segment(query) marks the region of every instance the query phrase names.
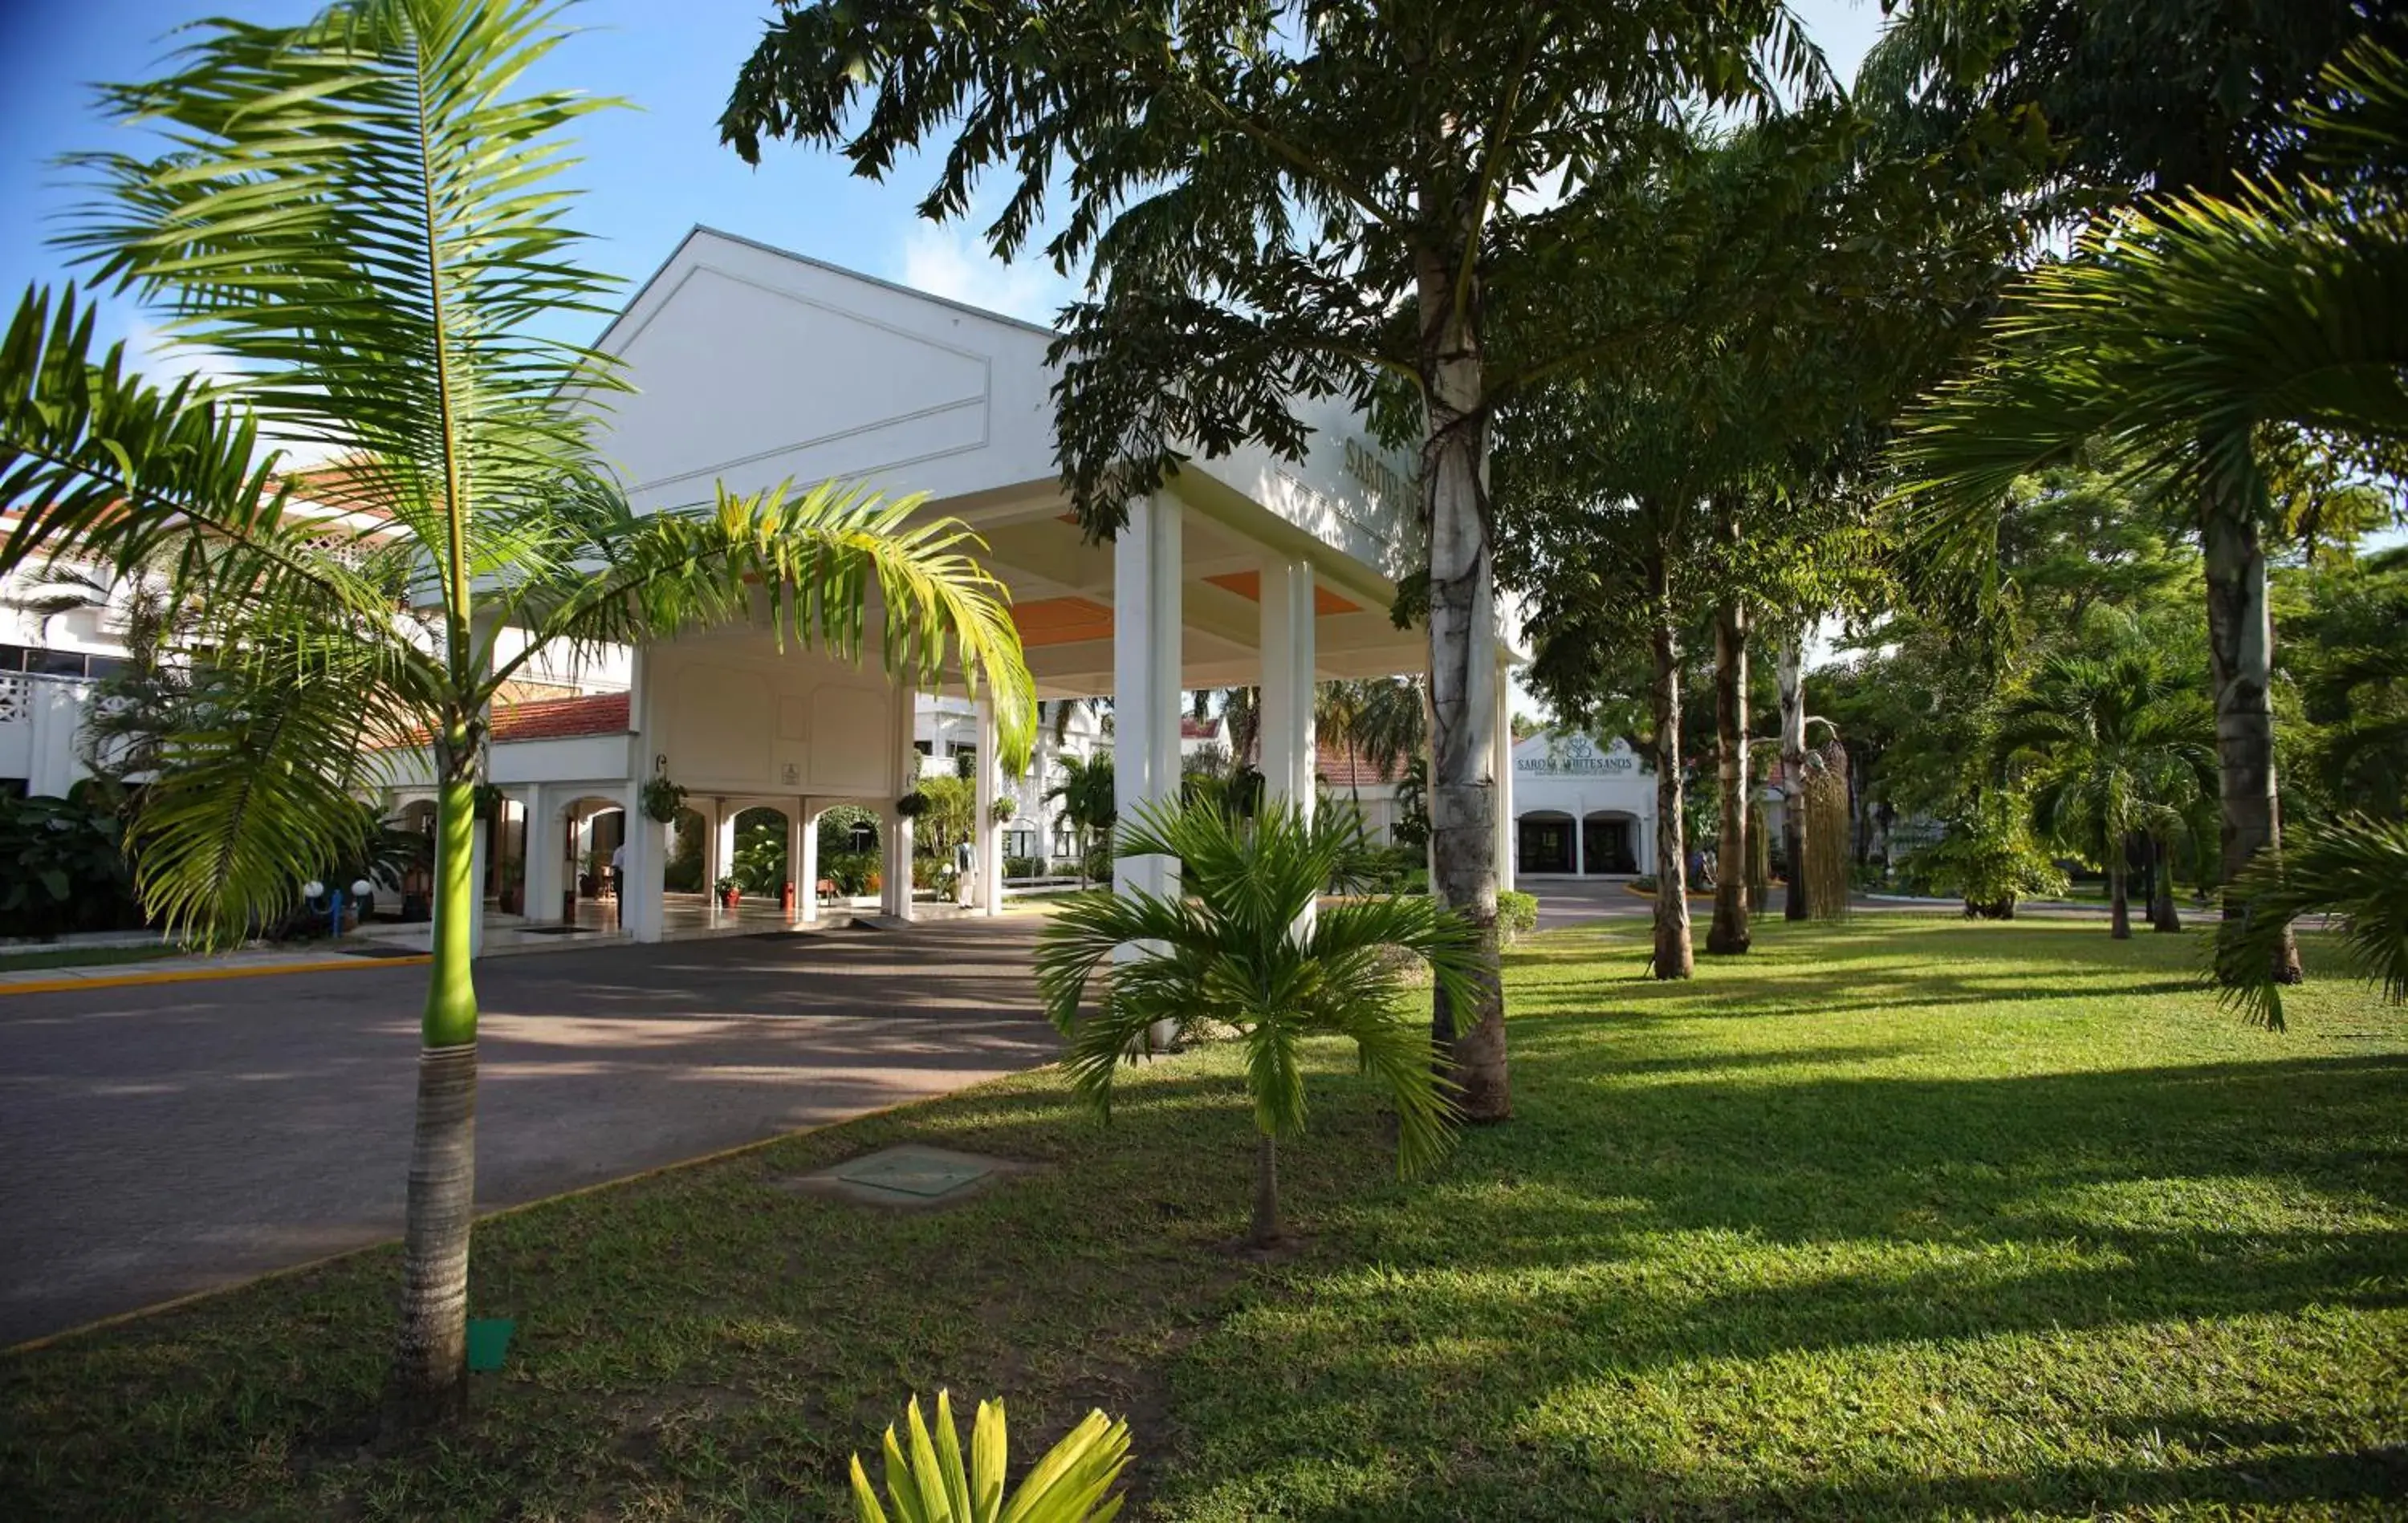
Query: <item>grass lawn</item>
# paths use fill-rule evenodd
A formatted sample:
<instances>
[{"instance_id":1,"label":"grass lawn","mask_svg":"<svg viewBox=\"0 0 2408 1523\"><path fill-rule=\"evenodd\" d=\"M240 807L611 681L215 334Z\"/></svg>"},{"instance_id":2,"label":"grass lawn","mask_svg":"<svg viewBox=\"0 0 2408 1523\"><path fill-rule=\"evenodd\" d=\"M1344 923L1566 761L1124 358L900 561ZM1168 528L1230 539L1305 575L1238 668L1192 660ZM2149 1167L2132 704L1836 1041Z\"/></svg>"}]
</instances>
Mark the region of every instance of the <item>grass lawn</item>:
<instances>
[{"instance_id":1,"label":"grass lawn","mask_svg":"<svg viewBox=\"0 0 2408 1523\"><path fill-rule=\"evenodd\" d=\"M1382 1119L1334 1048L1324 1053L1315 1135L1282 1159L1300 1253L1265 1267L1217 1251L1246 1218L1248 1146L1231 1053L1209 1050L1141 1073L1108 1131L1039 1074L502 1218L480 1229L473 1306L521 1322L509 1369L480 1381L471 1428L423 1453L368 1454L396 1257L387 1249L0 1362L0 1516L757 1518L845 1516L840 1471L912 1389L1009 1398L1017 1449L1034 1446L1096 1403L1132 1417L1142 1516L1188 1520L2028 1516L2398 1516L2408 1480L2408 1020L2353 982L2312 983L2281 1038L2239 1026L2192 982L2201 937L2109 939L2096 925L1984 925L1885 916L1837 930L1770 927L1743 961L1703 960L1692 985L1639 983L1644 925L1543 934L1512 955L1517 1119L1473 1135L1435 1178L1401 1185L1385 1172ZM803 1169L902 1138L1013 1155L1047 1167L946 1213L892 1217L778 1188Z\"/></svg>"},{"instance_id":2,"label":"grass lawn","mask_svg":"<svg viewBox=\"0 0 2408 1523\"><path fill-rule=\"evenodd\" d=\"M136 946L64 947L39 951L0 952L0 974L63 968L136 963L189 954L183 947L165 944L151 944Z\"/></svg>"}]
</instances>

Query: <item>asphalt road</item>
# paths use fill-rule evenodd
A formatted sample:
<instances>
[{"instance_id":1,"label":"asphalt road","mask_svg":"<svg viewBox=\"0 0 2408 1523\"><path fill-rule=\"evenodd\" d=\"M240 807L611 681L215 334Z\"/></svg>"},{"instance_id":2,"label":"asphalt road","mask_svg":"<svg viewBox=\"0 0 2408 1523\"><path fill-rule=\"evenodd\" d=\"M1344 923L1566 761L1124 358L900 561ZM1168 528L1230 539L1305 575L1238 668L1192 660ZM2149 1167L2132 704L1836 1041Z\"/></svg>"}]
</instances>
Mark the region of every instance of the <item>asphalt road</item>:
<instances>
[{"instance_id":1,"label":"asphalt road","mask_svg":"<svg viewBox=\"0 0 2408 1523\"><path fill-rule=\"evenodd\" d=\"M0 1346L397 1234L402 1223L423 965L0 997ZM1039 1012L1028 968L1033 916L911 929L604 948L493 960L480 966L479 1200L485 1208L515 1203L1050 1061L1058 1044Z\"/></svg>"}]
</instances>

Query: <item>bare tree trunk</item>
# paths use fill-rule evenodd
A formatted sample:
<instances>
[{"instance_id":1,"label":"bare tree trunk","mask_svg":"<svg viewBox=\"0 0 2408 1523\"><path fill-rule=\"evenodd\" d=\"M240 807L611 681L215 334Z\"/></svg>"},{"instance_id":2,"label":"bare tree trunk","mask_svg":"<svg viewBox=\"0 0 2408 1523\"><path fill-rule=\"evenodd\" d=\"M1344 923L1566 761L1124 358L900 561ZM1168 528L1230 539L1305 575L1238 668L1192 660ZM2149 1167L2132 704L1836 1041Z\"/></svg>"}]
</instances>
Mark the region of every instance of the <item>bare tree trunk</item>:
<instances>
[{"instance_id":1,"label":"bare tree trunk","mask_svg":"<svg viewBox=\"0 0 2408 1523\"><path fill-rule=\"evenodd\" d=\"M1437 897L1476 930L1481 947L1468 1007L1459 1008L1442 989L1433 995L1433 1038L1456 1089L1464 1118L1484 1123L1508 1118L1511 1106L1497 914L1495 728L1498 705L1492 551L1487 491L1488 418L1474 294L1458 308L1453 268L1426 255L1418 272L1422 328L1420 367L1426 381L1426 433L1420 468L1429 531L1429 661L1433 763L1429 792Z\"/></svg>"},{"instance_id":2,"label":"bare tree trunk","mask_svg":"<svg viewBox=\"0 0 2408 1523\"><path fill-rule=\"evenodd\" d=\"M2162 933L2178 933L2183 930L2174 892L2173 855L2170 842L2151 836L2150 847L2153 866L2149 915L2153 931Z\"/></svg>"},{"instance_id":3,"label":"bare tree trunk","mask_svg":"<svg viewBox=\"0 0 2408 1523\"><path fill-rule=\"evenodd\" d=\"M2204 505L2202 527L2212 678L2214 690L2221 820L2221 866L2226 920L2238 922L2247 907L2232 888L2241 871L2261 850L2281 848L2270 691L2273 636L2265 562L2257 510L2264 484L2256 481L2246 497L2213 491ZM2302 975L2296 945L2286 932L2276 956L2274 975L2279 982L2298 983Z\"/></svg>"},{"instance_id":4,"label":"bare tree trunk","mask_svg":"<svg viewBox=\"0 0 2408 1523\"><path fill-rule=\"evenodd\" d=\"M1656 891L1654 920L1654 975L1658 979L1682 979L1693 975L1694 961L1686 892L1684 785L1682 775L1681 672L1678 635L1670 587L1668 558L1660 548L1654 552L1649 568L1655 668L1653 701L1656 780Z\"/></svg>"},{"instance_id":5,"label":"bare tree trunk","mask_svg":"<svg viewBox=\"0 0 2408 1523\"><path fill-rule=\"evenodd\" d=\"M1807 886L1804 771L1806 760L1806 709L1802 681L1803 634L1793 634L1784 641L1779 658L1782 779L1784 815L1782 827L1785 878L1784 918L1789 921L1809 918Z\"/></svg>"},{"instance_id":6,"label":"bare tree trunk","mask_svg":"<svg viewBox=\"0 0 2408 1523\"><path fill-rule=\"evenodd\" d=\"M2114 939L2129 939L2130 927L2128 884L2128 837L2111 833L2107 850L2107 873L2111 915L2111 936Z\"/></svg>"},{"instance_id":7,"label":"bare tree trunk","mask_svg":"<svg viewBox=\"0 0 2408 1523\"><path fill-rule=\"evenodd\" d=\"M474 1129L477 1013L470 952L472 917L481 914L481 895L472 882L474 788L465 776L445 781L438 804L433 958L423 1015L415 1126L407 1192L401 1323L385 1403L385 1430L394 1437L449 1423L465 1414L466 1395L466 1346L467 1273L474 1204Z\"/></svg>"},{"instance_id":8,"label":"bare tree trunk","mask_svg":"<svg viewBox=\"0 0 2408 1523\"><path fill-rule=\"evenodd\" d=\"M1715 632L1717 773L1721 815L1713 916L1707 941L1707 952L1717 955L1745 954L1752 942L1747 884L1749 854L1749 770L1746 747L1748 616L1743 604L1735 593L1725 598L1718 611Z\"/></svg>"},{"instance_id":9,"label":"bare tree trunk","mask_svg":"<svg viewBox=\"0 0 2408 1523\"><path fill-rule=\"evenodd\" d=\"M1250 1235L1252 1245L1267 1248L1276 1245L1281 1236L1278 1212L1276 1150L1275 1139L1268 1133L1257 1133L1257 1171Z\"/></svg>"}]
</instances>

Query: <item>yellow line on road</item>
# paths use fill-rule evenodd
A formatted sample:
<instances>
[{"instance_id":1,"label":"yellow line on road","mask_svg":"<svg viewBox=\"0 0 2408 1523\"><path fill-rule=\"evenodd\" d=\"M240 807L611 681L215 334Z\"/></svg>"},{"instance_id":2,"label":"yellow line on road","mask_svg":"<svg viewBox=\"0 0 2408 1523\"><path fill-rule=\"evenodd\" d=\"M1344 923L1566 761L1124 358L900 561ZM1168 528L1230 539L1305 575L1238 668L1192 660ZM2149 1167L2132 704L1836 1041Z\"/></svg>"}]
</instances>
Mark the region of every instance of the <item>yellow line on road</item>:
<instances>
[{"instance_id":1,"label":"yellow line on road","mask_svg":"<svg viewBox=\"0 0 2408 1523\"><path fill-rule=\"evenodd\" d=\"M414 954L406 956L371 958L347 956L311 962L204 968L0 983L0 996L221 980L280 975L426 964L432 961L431 954Z\"/></svg>"}]
</instances>

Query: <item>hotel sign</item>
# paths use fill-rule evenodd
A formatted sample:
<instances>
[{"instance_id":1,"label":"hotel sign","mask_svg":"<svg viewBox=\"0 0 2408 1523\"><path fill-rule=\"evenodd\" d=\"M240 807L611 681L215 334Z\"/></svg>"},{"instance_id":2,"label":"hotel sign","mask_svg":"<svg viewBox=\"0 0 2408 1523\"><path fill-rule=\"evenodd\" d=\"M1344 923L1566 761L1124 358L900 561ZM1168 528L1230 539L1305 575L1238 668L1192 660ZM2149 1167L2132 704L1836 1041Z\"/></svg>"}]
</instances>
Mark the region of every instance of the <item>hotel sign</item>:
<instances>
[{"instance_id":1,"label":"hotel sign","mask_svg":"<svg viewBox=\"0 0 2408 1523\"><path fill-rule=\"evenodd\" d=\"M1636 758L1620 745L1602 750L1589 736L1575 734L1549 747L1544 754L1516 758L1515 773L1538 776L1612 776L1629 774L1635 769Z\"/></svg>"}]
</instances>

